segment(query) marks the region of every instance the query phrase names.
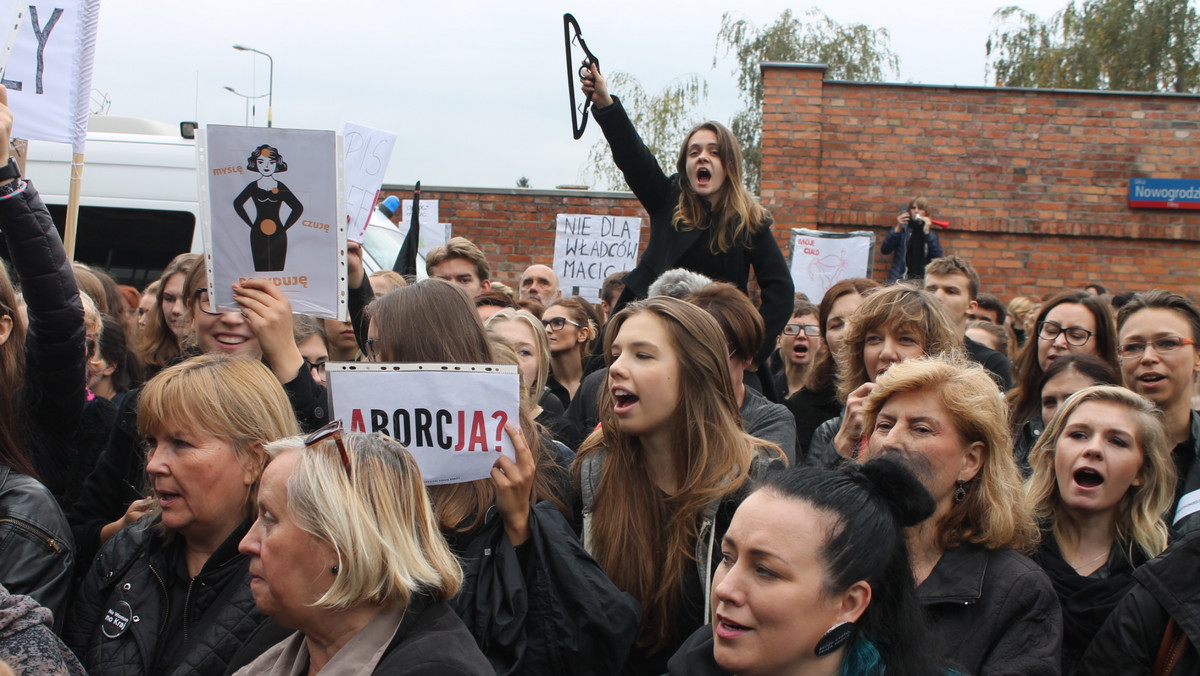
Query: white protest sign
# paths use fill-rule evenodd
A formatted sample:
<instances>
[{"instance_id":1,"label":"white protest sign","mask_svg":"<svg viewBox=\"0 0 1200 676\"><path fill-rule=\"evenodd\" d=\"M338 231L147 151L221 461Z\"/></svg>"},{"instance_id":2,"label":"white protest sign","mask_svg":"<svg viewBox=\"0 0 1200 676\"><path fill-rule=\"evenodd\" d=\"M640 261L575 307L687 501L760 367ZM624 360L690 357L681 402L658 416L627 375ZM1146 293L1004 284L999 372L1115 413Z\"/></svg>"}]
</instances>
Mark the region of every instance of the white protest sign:
<instances>
[{"instance_id":1,"label":"white protest sign","mask_svg":"<svg viewBox=\"0 0 1200 676\"><path fill-rule=\"evenodd\" d=\"M641 229L641 218L617 216L578 214L557 214L556 219L556 232L553 267L564 295L578 295L591 302L599 302L601 289L604 279L611 274L631 270L636 266Z\"/></svg>"},{"instance_id":2,"label":"white protest sign","mask_svg":"<svg viewBox=\"0 0 1200 676\"><path fill-rule=\"evenodd\" d=\"M420 224L422 228L438 223L439 215L439 204L437 199L422 199L420 203ZM401 203L401 226L403 231L407 233L411 222L413 199L403 199Z\"/></svg>"},{"instance_id":3,"label":"white protest sign","mask_svg":"<svg viewBox=\"0 0 1200 676\"><path fill-rule=\"evenodd\" d=\"M218 308L237 309L232 292L233 283L250 278L271 278L288 298L294 312L346 320L346 226L341 141L332 131L318 131L212 125L197 135L201 222L204 235L210 297Z\"/></svg>"},{"instance_id":4,"label":"white protest sign","mask_svg":"<svg viewBox=\"0 0 1200 676\"><path fill-rule=\"evenodd\" d=\"M451 224L438 222L439 214L438 199L422 199L420 203L420 231L418 243L418 253L423 257L427 257L430 250L436 247L445 245L451 237ZM410 228L413 200L406 199L401 201L401 219L398 228L402 236L406 236Z\"/></svg>"},{"instance_id":5,"label":"white protest sign","mask_svg":"<svg viewBox=\"0 0 1200 676\"><path fill-rule=\"evenodd\" d=\"M349 241L361 242L370 219L397 136L393 133L348 122L344 125L343 138L345 157L346 212L350 217L348 236Z\"/></svg>"},{"instance_id":6,"label":"white protest sign","mask_svg":"<svg viewBox=\"0 0 1200 676\"><path fill-rule=\"evenodd\" d=\"M403 444L416 459L425 483L430 485L467 482L489 477L494 463L502 455L515 461L515 451L504 427L507 421L519 426L519 376L517 367L513 365L330 363L326 366L332 417L341 419L350 431L386 434Z\"/></svg>"},{"instance_id":7,"label":"white protest sign","mask_svg":"<svg viewBox=\"0 0 1200 676\"><path fill-rule=\"evenodd\" d=\"M99 13L99 0L56 0L52 2L0 0L0 16L5 21L14 16L18 7L24 7L24 17L11 56L4 72L3 83L8 90L8 104L14 115L13 137L71 143L75 153L83 153L89 115L93 61Z\"/></svg>"},{"instance_id":8,"label":"white protest sign","mask_svg":"<svg viewBox=\"0 0 1200 676\"><path fill-rule=\"evenodd\" d=\"M805 293L815 303L819 303L827 290L837 282L848 278L869 276L874 235L868 231L845 233L835 233L803 229L792 229L791 250L791 273L796 291Z\"/></svg>"}]
</instances>

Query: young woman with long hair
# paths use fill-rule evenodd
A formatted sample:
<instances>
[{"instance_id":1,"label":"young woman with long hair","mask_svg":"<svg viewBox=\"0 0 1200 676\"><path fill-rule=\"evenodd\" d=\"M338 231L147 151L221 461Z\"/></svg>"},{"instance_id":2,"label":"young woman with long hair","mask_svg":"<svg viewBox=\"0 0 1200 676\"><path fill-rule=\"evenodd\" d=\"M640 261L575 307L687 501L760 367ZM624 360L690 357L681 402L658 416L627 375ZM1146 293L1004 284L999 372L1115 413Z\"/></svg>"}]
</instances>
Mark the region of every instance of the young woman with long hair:
<instances>
[{"instance_id":1,"label":"young woman with long hair","mask_svg":"<svg viewBox=\"0 0 1200 676\"><path fill-rule=\"evenodd\" d=\"M617 312L628 302L647 297L650 284L669 268L685 268L734 285L746 293L751 268L761 290L761 311L767 337L755 358L764 367L774 346L774 337L780 334L791 313L794 289L789 269L771 231L772 219L743 184L743 157L736 139L729 129L717 122L704 122L690 131L683 141L672 176L667 174L640 138L619 100L608 92L607 81L594 62L581 69L582 92L592 99L594 116L609 143L615 164L621 169L628 184L650 216L650 240L636 267L624 279L625 287L612 311ZM761 377L769 382L769 374L764 370Z\"/></svg>"},{"instance_id":2,"label":"young woman with long hair","mask_svg":"<svg viewBox=\"0 0 1200 676\"><path fill-rule=\"evenodd\" d=\"M662 674L668 658L692 631L709 621L709 602L716 548L751 476L783 456L782 450L743 432L733 389L725 337L714 318L688 302L666 297L653 297L629 305L610 320L605 339L609 381L600 398L601 427L586 439L573 466L585 545L619 588L634 595L644 610L636 649L625 666L625 674Z\"/></svg>"},{"instance_id":3,"label":"young woman with long hair","mask_svg":"<svg viewBox=\"0 0 1200 676\"><path fill-rule=\"evenodd\" d=\"M1132 570L1166 550L1169 532L1161 517L1173 501L1176 478L1167 435L1161 415L1150 401L1119 386L1092 386L1073 394L1047 425L1031 455L1034 471L1027 485L1026 504L1041 524L1042 541L1034 557L1052 579L1064 612L1063 673L1069 675L1112 610L1134 583Z\"/></svg>"},{"instance_id":4,"label":"young woman with long hair","mask_svg":"<svg viewBox=\"0 0 1200 676\"><path fill-rule=\"evenodd\" d=\"M578 390L583 374L585 361L598 331L594 314L587 302L577 296L559 299L546 308L540 317L549 343L550 359L550 374L547 380L547 386L559 399L565 411Z\"/></svg>"},{"instance_id":5,"label":"young woman with long hair","mask_svg":"<svg viewBox=\"0 0 1200 676\"><path fill-rule=\"evenodd\" d=\"M198 254L185 253L178 256L165 268L159 280L153 309L145 315L145 323L140 332L137 351L145 368L148 377L178 360L183 350L183 342L190 330L190 316L188 312L188 301L184 289L185 280L196 266L203 266L202 257Z\"/></svg>"},{"instance_id":6,"label":"young woman with long hair","mask_svg":"<svg viewBox=\"0 0 1200 676\"><path fill-rule=\"evenodd\" d=\"M1043 428L1040 414L1041 392L1039 385L1044 374L1054 360L1071 354L1089 354L1104 360L1116 371L1120 369L1117 357L1117 334L1111 310L1105 301L1084 291L1059 293L1043 304L1036 314L1033 332L1014 362L1016 385L1008 395L1016 458L1019 465L1027 465L1029 453Z\"/></svg>"}]
</instances>

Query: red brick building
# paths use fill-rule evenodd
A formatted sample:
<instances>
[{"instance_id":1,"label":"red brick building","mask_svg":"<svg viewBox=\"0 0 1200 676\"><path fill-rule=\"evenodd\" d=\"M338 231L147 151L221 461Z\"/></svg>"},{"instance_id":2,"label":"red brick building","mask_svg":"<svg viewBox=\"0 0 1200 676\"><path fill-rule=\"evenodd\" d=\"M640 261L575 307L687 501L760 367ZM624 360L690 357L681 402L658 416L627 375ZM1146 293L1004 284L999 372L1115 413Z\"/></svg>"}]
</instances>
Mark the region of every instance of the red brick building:
<instances>
[{"instance_id":1,"label":"red brick building","mask_svg":"<svg viewBox=\"0 0 1200 676\"><path fill-rule=\"evenodd\" d=\"M1134 290L1158 286L1200 298L1200 210L1152 210L1128 208L1129 178L1200 178L1200 96L825 81L823 66L764 63L762 201L772 213L786 254L788 227L803 227L837 231L874 229L880 242L908 199L919 193L929 197L935 217L952 223L941 235L945 251L971 259L984 279L984 289L1005 299L1015 295L1039 295L1096 281L1113 290ZM515 281L528 263L552 260L555 214L570 212L645 216L631 194L606 192L424 188L423 198L439 199L442 219L484 248L500 281ZM882 282L891 258L877 253L873 276ZM405 186L388 186L403 197Z\"/></svg>"}]
</instances>

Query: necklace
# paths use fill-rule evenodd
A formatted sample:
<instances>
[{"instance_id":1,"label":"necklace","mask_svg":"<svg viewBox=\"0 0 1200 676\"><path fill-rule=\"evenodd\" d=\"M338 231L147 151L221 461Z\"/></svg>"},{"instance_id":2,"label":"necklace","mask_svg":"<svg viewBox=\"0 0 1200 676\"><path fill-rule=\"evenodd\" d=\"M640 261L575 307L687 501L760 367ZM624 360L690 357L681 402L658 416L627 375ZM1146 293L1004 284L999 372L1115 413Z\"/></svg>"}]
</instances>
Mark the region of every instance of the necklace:
<instances>
[{"instance_id":1,"label":"necklace","mask_svg":"<svg viewBox=\"0 0 1200 676\"><path fill-rule=\"evenodd\" d=\"M1082 576L1083 572L1081 569L1085 569L1089 566L1102 558L1107 558L1110 554L1110 549L1088 560L1078 564L1072 564L1073 569Z\"/></svg>"}]
</instances>

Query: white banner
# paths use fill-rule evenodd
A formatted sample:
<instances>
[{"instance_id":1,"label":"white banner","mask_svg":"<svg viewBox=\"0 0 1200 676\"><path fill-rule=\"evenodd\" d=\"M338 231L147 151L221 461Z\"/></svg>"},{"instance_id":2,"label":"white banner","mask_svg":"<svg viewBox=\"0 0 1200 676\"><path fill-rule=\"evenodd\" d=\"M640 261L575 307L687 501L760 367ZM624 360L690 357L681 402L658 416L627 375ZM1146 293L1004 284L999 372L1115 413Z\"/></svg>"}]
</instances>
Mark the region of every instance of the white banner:
<instances>
[{"instance_id":1,"label":"white banner","mask_svg":"<svg viewBox=\"0 0 1200 676\"><path fill-rule=\"evenodd\" d=\"M340 139L334 132L212 125L197 135L201 220L204 235L210 297L219 308L236 309L231 285L244 278L272 278L287 297L294 312L346 320L346 224Z\"/></svg>"},{"instance_id":2,"label":"white banner","mask_svg":"<svg viewBox=\"0 0 1200 676\"><path fill-rule=\"evenodd\" d=\"M352 123L346 121L343 132L343 139L345 158L346 212L350 217L348 240L361 243L373 211L397 136L396 134Z\"/></svg>"},{"instance_id":3,"label":"white banner","mask_svg":"<svg viewBox=\"0 0 1200 676\"><path fill-rule=\"evenodd\" d=\"M826 291L837 282L847 278L869 277L874 234L868 231L845 233L835 233L803 229L792 229L791 250L791 273L796 292L804 292L814 304L819 304Z\"/></svg>"},{"instance_id":4,"label":"white banner","mask_svg":"<svg viewBox=\"0 0 1200 676\"><path fill-rule=\"evenodd\" d=\"M412 453L420 468L424 482L429 485L467 482L489 477L494 464L501 454L515 461L515 451L504 427L506 421L519 428L519 377L517 367L509 365L419 364L356 363L329 363L326 367L332 418L341 418L347 430L368 433L377 432L396 439Z\"/></svg>"},{"instance_id":5,"label":"white banner","mask_svg":"<svg viewBox=\"0 0 1200 676\"><path fill-rule=\"evenodd\" d=\"M602 283L610 274L632 270L636 266L641 227L641 218L617 216L577 214L557 214L556 219L556 233L553 266L564 296L578 295L591 302L599 302Z\"/></svg>"},{"instance_id":6,"label":"white banner","mask_svg":"<svg viewBox=\"0 0 1200 676\"><path fill-rule=\"evenodd\" d=\"M31 0L0 0L0 16L6 22L22 6L24 15L13 51L4 73L3 83L8 90L9 104L14 116L13 137L19 138L71 143L75 153L84 153L90 104L92 71L99 11L99 0L57 0L47 3Z\"/></svg>"}]
</instances>

